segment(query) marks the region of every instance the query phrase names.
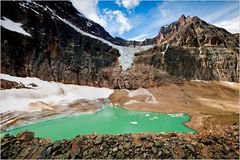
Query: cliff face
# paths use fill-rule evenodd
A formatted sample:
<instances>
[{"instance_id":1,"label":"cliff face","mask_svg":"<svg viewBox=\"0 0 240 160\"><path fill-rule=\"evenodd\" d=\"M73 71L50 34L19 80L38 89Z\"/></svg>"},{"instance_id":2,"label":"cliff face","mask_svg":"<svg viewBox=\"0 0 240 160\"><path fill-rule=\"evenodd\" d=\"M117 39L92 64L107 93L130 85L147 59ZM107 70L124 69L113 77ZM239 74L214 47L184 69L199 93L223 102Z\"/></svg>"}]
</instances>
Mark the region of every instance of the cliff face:
<instances>
[{"instance_id":1,"label":"cliff face","mask_svg":"<svg viewBox=\"0 0 240 160\"><path fill-rule=\"evenodd\" d=\"M166 70L169 74L178 76L183 77L189 80L191 79L210 80L218 80L238 82L239 81L238 72L238 54L235 52L229 52L229 50L225 48L206 47L196 48L189 48L187 49L179 47L170 47L165 56Z\"/></svg>"},{"instance_id":2,"label":"cliff face","mask_svg":"<svg viewBox=\"0 0 240 160\"><path fill-rule=\"evenodd\" d=\"M172 46L170 45L164 53L164 46L160 47L156 47L147 51L143 52L137 54L134 61L134 67L131 69L137 70L141 70L141 68L148 69L147 73L152 73L153 70L156 70L153 74L155 77L158 72L165 72L173 76L180 77L189 80L193 79L206 80L216 80L231 81L238 82L239 80L238 74L239 74L238 54L234 52L229 52L229 50L225 48L206 47L196 48L195 47L189 48L185 48L177 46Z\"/></svg>"},{"instance_id":3,"label":"cliff face","mask_svg":"<svg viewBox=\"0 0 240 160\"><path fill-rule=\"evenodd\" d=\"M83 85L108 86L112 85L111 76L114 77L114 75L121 71L121 69L118 63L119 51L100 41L79 33L72 27L60 20L57 16L61 16L61 12L53 9L50 9L48 3L28 3L31 7L24 2L1 2L3 10L2 17L7 17L13 21L23 23L22 27L32 36L28 36L15 32L13 32L1 26L1 72L18 76L25 76L38 77L45 80L50 80L67 83L79 84ZM58 8L62 6L62 9L74 11L70 2L62 2L58 3L49 3L50 4L58 4ZM74 22L74 17L73 20L69 19L67 20L80 28L88 22L82 21L78 21L81 25ZM105 34L101 34L103 39L107 39ZM96 26L91 28L100 29L97 24ZM89 32L94 31L94 29L90 29ZM52 12L56 13L55 16ZM64 19L65 17L60 17Z\"/></svg>"}]
</instances>

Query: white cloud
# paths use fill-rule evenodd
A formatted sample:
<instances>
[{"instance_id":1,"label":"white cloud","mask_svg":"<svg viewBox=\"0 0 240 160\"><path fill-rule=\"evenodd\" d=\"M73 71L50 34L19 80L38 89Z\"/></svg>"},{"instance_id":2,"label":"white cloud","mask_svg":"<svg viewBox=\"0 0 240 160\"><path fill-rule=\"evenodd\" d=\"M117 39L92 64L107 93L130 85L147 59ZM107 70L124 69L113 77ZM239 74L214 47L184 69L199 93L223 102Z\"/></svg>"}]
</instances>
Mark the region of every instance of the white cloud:
<instances>
[{"instance_id":1,"label":"white cloud","mask_svg":"<svg viewBox=\"0 0 240 160\"><path fill-rule=\"evenodd\" d=\"M103 13L101 16L98 12L97 3L98 5L98 0L70 0L75 8L81 13L86 16L86 17L103 26L106 30L112 34L116 34L115 33L122 35L121 34L132 29L132 25L131 25L129 20L120 10L116 10L104 9ZM119 4L121 4L124 2L119 0ZM136 2L132 4L132 5L136 3Z\"/></svg>"},{"instance_id":2,"label":"white cloud","mask_svg":"<svg viewBox=\"0 0 240 160\"><path fill-rule=\"evenodd\" d=\"M98 16L97 6L98 0L80 0L82 1L76 0L70 0L75 8L85 16L90 19L97 23L98 23L103 26L105 27L106 26L106 22L105 21L102 17Z\"/></svg>"},{"instance_id":3,"label":"white cloud","mask_svg":"<svg viewBox=\"0 0 240 160\"><path fill-rule=\"evenodd\" d=\"M237 7L239 6L232 5L230 4L228 5L224 8L218 10L212 13L213 14L207 14L209 15L203 18L203 20L204 18L207 22L212 23L218 19L239 8Z\"/></svg>"},{"instance_id":4,"label":"white cloud","mask_svg":"<svg viewBox=\"0 0 240 160\"><path fill-rule=\"evenodd\" d=\"M122 34L127 31L131 30L133 26L130 23L130 22L126 16L119 10L113 10L105 9L104 12L104 18L107 22L109 25L106 27L108 31L109 31L114 34L115 33L117 33L121 35Z\"/></svg>"},{"instance_id":5,"label":"white cloud","mask_svg":"<svg viewBox=\"0 0 240 160\"><path fill-rule=\"evenodd\" d=\"M240 16L236 16L238 17L235 17L229 20L224 20L213 24L215 25L215 26L223 28L232 33L240 33Z\"/></svg>"},{"instance_id":6,"label":"white cloud","mask_svg":"<svg viewBox=\"0 0 240 160\"><path fill-rule=\"evenodd\" d=\"M129 40L142 41L149 37L149 35L144 33L138 36L127 39Z\"/></svg>"},{"instance_id":7,"label":"white cloud","mask_svg":"<svg viewBox=\"0 0 240 160\"><path fill-rule=\"evenodd\" d=\"M115 3L119 6L121 6L121 0L116 0Z\"/></svg>"},{"instance_id":8,"label":"white cloud","mask_svg":"<svg viewBox=\"0 0 240 160\"><path fill-rule=\"evenodd\" d=\"M160 9L160 12L163 18L165 18L169 16L170 14L170 10L168 9Z\"/></svg>"},{"instance_id":9,"label":"white cloud","mask_svg":"<svg viewBox=\"0 0 240 160\"><path fill-rule=\"evenodd\" d=\"M140 4L140 0L117 0L114 2L120 6L122 6L127 9L129 9L127 10L133 9L139 5Z\"/></svg>"}]
</instances>

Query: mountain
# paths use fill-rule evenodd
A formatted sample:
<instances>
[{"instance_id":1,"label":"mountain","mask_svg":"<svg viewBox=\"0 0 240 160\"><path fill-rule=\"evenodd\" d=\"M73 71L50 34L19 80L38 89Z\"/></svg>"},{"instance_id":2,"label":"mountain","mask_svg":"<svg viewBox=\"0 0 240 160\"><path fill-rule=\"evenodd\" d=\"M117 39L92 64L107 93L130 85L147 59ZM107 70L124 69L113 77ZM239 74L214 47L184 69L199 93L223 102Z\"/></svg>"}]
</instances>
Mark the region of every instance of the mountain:
<instances>
[{"instance_id":1,"label":"mountain","mask_svg":"<svg viewBox=\"0 0 240 160\"><path fill-rule=\"evenodd\" d=\"M118 62L119 54L118 50L103 42L104 40L113 41L113 38L99 25L86 18L81 14L77 12L70 2L67 1L54 3L45 1L37 2L17 1L13 2L5 1L1 3L2 7L1 24L5 22L12 22L11 26L20 24L22 28L28 33L28 35L20 33L17 30L13 31L7 27L1 25L1 31L2 35L1 42L1 72L18 76L23 76L38 77L45 80L85 85L108 86L108 78L104 72L108 72L114 76L114 70L121 70ZM100 40L92 38L95 34Z\"/></svg>"},{"instance_id":2,"label":"mountain","mask_svg":"<svg viewBox=\"0 0 240 160\"><path fill-rule=\"evenodd\" d=\"M225 29L218 28L203 21L196 17L187 17L183 16L177 21L168 26L162 27L159 34L155 38L146 40L142 42L132 41L128 41L118 37L113 38L102 26L88 19L74 8L70 1L57 2L39 1L2 1L1 28L1 73L25 77L37 77L44 80L66 83L84 85L117 88L125 88L132 89L142 87L152 87L160 85L163 83L182 83L182 79L222 80L231 81L238 81L238 54L239 49L238 45L239 41L236 36L229 33Z\"/></svg>"},{"instance_id":3,"label":"mountain","mask_svg":"<svg viewBox=\"0 0 240 160\"><path fill-rule=\"evenodd\" d=\"M140 68L150 68L147 72L151 72L153 68L157 70L165 71L171 75L184 78L184 79L219 80L239 82L239 54L239 37L236 33L235 35L228 32L225 29L219 28L206 22L195 16L193 17L182 15L176 22L161 28L159 33L156 37L152 39L152 42L158 46L146 52L138 53L135 58L134 66L135 70L140 70Z\"/></svg>"},{"instance_id":4,"label":"mountain","mask_svg":"<svg viewBox=\"0 0 240 160\"><path fill-rule=\"evenodd\" d=\"M165 26L162 27L158 35L154 38L154 42L157 44L161 44L166 43L178 46L192 47L211 46L225 47L228 48L234 47L238 47L238 39L232 34L228 32L224 29L223 28L219 28L208 23L195 16L193 17L189 17L191 16L185 17L183 14L177 21L169 25Z\"/></svg>"}]
</instances>

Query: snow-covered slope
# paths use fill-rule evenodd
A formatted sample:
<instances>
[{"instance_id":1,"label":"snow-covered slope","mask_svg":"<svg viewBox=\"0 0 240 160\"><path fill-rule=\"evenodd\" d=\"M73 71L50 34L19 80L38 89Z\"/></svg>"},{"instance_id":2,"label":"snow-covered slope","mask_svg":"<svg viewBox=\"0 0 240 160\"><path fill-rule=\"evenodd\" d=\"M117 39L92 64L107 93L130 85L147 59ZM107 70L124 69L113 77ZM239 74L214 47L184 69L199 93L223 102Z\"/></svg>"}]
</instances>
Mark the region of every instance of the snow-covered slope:
<instances>
[{"instance_id":1,"label":"snow-covered slope","mask_svg":"<svg viewBox=\"0 0 240 160\"><path fill-rule=\"evenodd\" d=\"M31 36L31 35L24 30L21 26L23 25L20 23L13 22L13 21L5 17L2 17L4 18L0 20L0 25L5 28L14 32L17 32L24 35L32 37Z\"/></svg>"}]
</instances>

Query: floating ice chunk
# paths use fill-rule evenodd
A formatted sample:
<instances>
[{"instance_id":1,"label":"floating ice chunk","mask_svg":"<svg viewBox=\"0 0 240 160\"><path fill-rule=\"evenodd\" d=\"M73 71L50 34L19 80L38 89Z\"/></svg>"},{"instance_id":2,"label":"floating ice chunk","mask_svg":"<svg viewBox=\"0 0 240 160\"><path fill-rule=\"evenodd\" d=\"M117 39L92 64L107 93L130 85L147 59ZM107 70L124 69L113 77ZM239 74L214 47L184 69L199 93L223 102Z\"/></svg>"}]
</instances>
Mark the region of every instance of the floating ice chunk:
<instances>
[{"instance_id":1,"label":"floating ice chunk","mask_svg":"<svg viewBox=\"0 0 240 160\"><path fill-rule=\"evenodd\" d=\"M149 118L149 120L160 119L156 116L155 116L151 118Z\"/></svg>"},{"instance_id":2,"label":"floating ice chunk","mask_svg":"<svg viewBox=\"0 0 240 160\"><path fill-rule=\"evenodd\" d=\"M183 117L185 115L182 113L178 113L176 114L168 114L169 116L174 117Z\"/></svg>"},{"instance_id":3,"label":"floating ice chunk","mask_svg":"<svg viewBox=\"0 0 240 160\"><path fill-rule=\"evenodd\" d=\"M130 122L130 124L134 124L135 125L139 123L135 121L131 121L133 122Z\"/></svg>"}]
</instances>

